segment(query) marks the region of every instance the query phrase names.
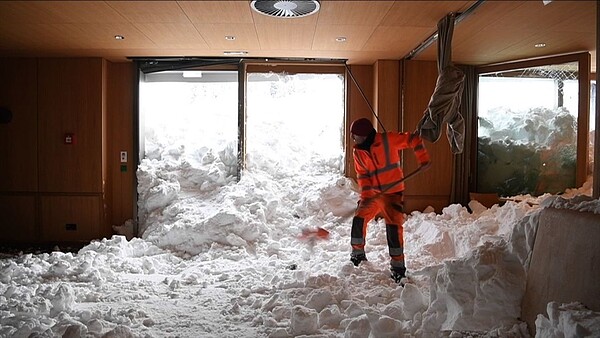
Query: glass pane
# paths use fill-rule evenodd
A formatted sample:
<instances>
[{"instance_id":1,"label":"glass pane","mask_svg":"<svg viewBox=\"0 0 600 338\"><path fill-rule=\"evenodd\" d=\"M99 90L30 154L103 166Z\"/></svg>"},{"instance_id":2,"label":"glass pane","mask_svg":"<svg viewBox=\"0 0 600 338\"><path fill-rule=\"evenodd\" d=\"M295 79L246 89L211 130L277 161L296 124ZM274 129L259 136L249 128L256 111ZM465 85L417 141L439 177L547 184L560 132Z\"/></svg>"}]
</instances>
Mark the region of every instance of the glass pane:
<instances>
[{"instance_id":1,"label":"glass pane","mask_svg":"<svg viewBox=\"0 0 600 338\"><path fill-rule=\"evenodd\" d=\"M478 109L478 149L477 192L495 192L502 196L512 196L523 194L540 195L544 193L562 193L566 188L575 188L577 154L578 76L578 64L574 62L560 65L552 65L479 75Z\"/></svg>"},{"instance_id":2,"label":"glass pane","mask_svg":"<svg viewBox=\"0 0 600 338\"><path fill-rule=\"evenodd\" d=\"M161 160L165 158L182 157L194 167L201 167L207 165L205 157L209 153L216 155L226 149L233 154L237 153L238 114L237 99L238 95L237 72L202 71L202 76L196 71L180 71L182 76L178 78L176 74L169 74L170 78L160 76L168 72L146 75L146 79L151 78L152 80L140 83L140 110L144 118L145 158ZM233 168L232 173L237 172Z\"/></svg>"},{"instance_id":3,"label":"glass pane","mask_svg":"<svg viewBox=\"0 0 600 338\"><path fill-rule=\"evenodd\" d=\"M250 73L248 75L247 88L246 149L247 169L253 171L260 170L275 176L287 176L299 174L308 175L343 171L344 154L342 141L345 105L344 94L344 76L339 74L300 74Z\"/></svg>"},{"instance_id":4,"label":"glass pane","mask_svg":"<svg viewBox=\"0 0 600 338\"><path fill-rule=\"evenodd\" d=\"M138 188L138 207L140 234L145 231L146 225L156 221L160 215L153 213L178 200L185 199L236 181L237 169L238 119L238 94L237 71L189 71L185 70L147 74L142 77L139 90L140 114L140 133L143 138L144 153L137 171L138 182L143 182ZM148 190L141 190L140 186L144 186Z\"/></svg>"}]
</instances>

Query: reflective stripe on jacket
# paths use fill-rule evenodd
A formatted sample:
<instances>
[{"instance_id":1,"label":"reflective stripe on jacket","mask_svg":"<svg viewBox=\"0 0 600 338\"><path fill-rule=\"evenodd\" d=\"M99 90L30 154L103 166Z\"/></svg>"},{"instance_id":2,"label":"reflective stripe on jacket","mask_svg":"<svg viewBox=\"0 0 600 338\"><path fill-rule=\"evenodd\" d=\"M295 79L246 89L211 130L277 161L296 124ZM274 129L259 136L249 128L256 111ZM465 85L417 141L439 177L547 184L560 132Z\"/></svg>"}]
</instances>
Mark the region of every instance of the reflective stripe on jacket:
<instances>
[{"instance_id":1,"label":"reflective stripe on jacket","mask_svg":"<svg viewBox=\"0 0 600 338\"><path fill-rule=\"evenodd\" d=\"M414 150L415 154L420 165L424 165L428 163L430 159L422 140L418 135L405 132L401 133L395 132L387 132L385 133L377 133L371 146L369 151L362 149L355 145L353 151L354 162L358 183L361 189L361 198L369 198L383 191L387 193L396 193L404 190L404 183L400 182L404 177L400 155L401 150L410 148Z\"/></svg>"}]
</instances>

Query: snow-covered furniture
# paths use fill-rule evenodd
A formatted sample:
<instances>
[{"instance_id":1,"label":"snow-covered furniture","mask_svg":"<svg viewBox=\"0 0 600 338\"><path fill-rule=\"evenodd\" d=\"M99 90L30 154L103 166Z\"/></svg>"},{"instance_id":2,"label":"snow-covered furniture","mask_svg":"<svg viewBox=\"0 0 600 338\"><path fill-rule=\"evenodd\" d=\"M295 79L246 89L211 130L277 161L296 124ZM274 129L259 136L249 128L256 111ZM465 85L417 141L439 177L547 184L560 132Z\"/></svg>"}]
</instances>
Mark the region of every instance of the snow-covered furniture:
<instances>
[{"instance_id":1,"label":"snow-covered furniture","mask_svg":"<svg viewBox=\"0 0 600 338\"><path fill-rule=\"evenodd\" d=\"M539 314L547 316L547 303L554 301L560 304L577 302L581 303L591 310L600 312L600 214L564 209L547 208L543 210L541 214L528 273L526 289L522 304L522 319L527 322L531 334L535 334L535 320Z\"/></svg>"}]
</instances>

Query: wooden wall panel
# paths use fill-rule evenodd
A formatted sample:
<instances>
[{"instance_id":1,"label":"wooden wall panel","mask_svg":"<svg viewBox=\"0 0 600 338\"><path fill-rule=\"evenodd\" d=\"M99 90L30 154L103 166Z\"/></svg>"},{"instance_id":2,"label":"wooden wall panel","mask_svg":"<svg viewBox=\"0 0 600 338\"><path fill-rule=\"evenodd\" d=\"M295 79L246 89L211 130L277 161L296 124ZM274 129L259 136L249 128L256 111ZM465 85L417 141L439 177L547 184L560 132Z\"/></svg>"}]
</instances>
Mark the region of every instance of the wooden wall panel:
<instances>
[{"instance_id":1,"label":"wooden wall panel","mask_svg":"<svg viewBox=\"0 0 600 338\"><path fill-rule=\"evenodd\" d=\"M422 211L428 207L433 207L436 213L441 213L442 209L450 204L449 197L444 195L428 195L414 194L408 195L408 193L404 203L405 212L409 213L413 211ZM412 183L407 183L407 187Z\"/></svg>"},{"instance_id":2,"label":"wooden wall panel","mask_svg":"<svg viewBox=\"0 0 600 338\"><path fill-rule=\"evenodd\" d=\"M39 163L39 188L41 192L73 192L98 193L102 191L102 161L103 67L103 60L99 58L90 58L70 59L66 58L54 59L39 59L38 67ZM68 145L64 144L64 133L75 133L75 144Z\"/></svg>"},{"instance_id":3,"label":"wooden wall panel","mask_svg":"<svg viewBox=\"0 0 600 338\"><path fill-rule=\"evenodd\" d=\"M440 139L435 143L425 142L432 160L432 165L427 171L423 172L406 182L406 203L407 211L422 210L429 205L436 207L436 212L440 212L441 208L431 204L436 204L447 207L450 196L453 165L453 156L444 130ZM437 78L437 64L433 61L420 61L406 60L404 66L404 96L403 119L404 129L408 131L415 130L426 109L436 84ZM405 153L404 158L404 167L405 173L409 173L417 169L417 162L413 154Z\"/></svg>"},{"instance_id":4,"label":"wooden wall panel","mask_svg":"<svg viewBox=\"0 0 600 338\"><path fill-rule=\"evenodd\" d=\"M93 240L101 237L101 217L102 199L101 195L79 196L55 195L42 195L40 201L41 242L76 242Z\"/></svg>"},{"instance_id":5,"label":"wooden wall panel","mask_svg":"<svg viewBox=\"0 0 600 338\"><path fill-rule=\"evenodd\" d=\"M37 70L36 59L28 58L1 58L0 63L0 107L8 108L12 113L12 121L6 124L0 124L0 182L0 191L13 192L33 192L37 190Z\"/></svg>"},{"instance_id":6,"label":"wooden wall panel","mask_svg":"<svg viewBox=\"0 0 600 338\"><path fill-rule=\"evenodd\" d=\"M375 102L374 107L379 119L387 131L400 131L400 107L399 103L400 91L400 63L396 60L378 60L375 64Z\"/></svg>"},{"instance_id":7,"label":"wooden wall panel","mask_svg":"<svg viewBox=\"0 0 600 338\"><path fill-rule=\"evenodd\" d=\"M373 66L351 66L352 73L365 94L379 114L379 117L387 130L393 130L414 131L428 104L435 87L437 76L437 62L419 61L396 61L380 60ZM426 142L426 146L432 158L432 167L427 171L422 173L407 181L405 205L407 212L424 209L428 206L434 207L437 212L449 204L451 189L451 184L453 157L451 150L444 133L438 142L434 144ZM377 123L364 99L349 77L348 92L348 128L353 120L362 117L370 118L376 126ZM352 142L347 132L346 172L349 177L356 178L352 160ZM407 151L404 155L404 173L409 173L417 169L417 162L412 151Z\"/></svg>"},{"instance_id":8,"label":"wooden wall panel","mask_svg":"<svg viewBox=\"0 0 600 338\"><path fill-rule=\"evenodd\" d=\"M134 210L134 197L135 189L134 182L136 170L136 156L133 152L133 128L134 76L135 68L133 63L108 63L107 92L107 160L108 168L107 177L106 196L109 207L109 225L122 225L126 221L133 218ZM120 151L128 151L127 163L120 163Z\"/></svg>"},{"instance_id":9,"label":"wooden wall panel","mask_svg":"<svg viewBox=\"0 0 600 338\"><path fill-rule=\"evenodd\" d=\"M346 153L346 175L352 178L356 178L356 174L354 167L352 153L353 142L350 135L349 130L351 123L356 119L365 117L371 119L375 126L376 121L368 105L373 106L374 88L374 79L373 66L354 65L349 67L352 74L358 85L354 83L349 73L346 77L347 81L346 85L347 91L347 115L345 135ZM369 103L366 102L361 93L359 86L362 91Z\"/></svg>"},{"instance_id":10,"label":"wooden wall panel","mask_svg":"<svg viewBox=\"0 0 600 338\"><path fill-rule=\"evenodd\" d=\"M579 74L586 74L581 76L584 80L579 82L579 100L578 109L577 132L577 156L576 179L576 187L582 187L588 178L589 149L590 113L590 86L589 75L591 72L591 56L588 52L584 53L578 54L579 67Z\"/></svg>"},{"instance_id":11,"label":"wooden wall panel","mask_svg":"<svg viewBox=\"0 0 600 338\"><path fill-rule=\"evenodd\" d=\"M15 243L13 242L31 243L37 241L37 237L35 217L36 213L35 199L35 195L0 195L0 242Z\"/></svg>"}]
</instances>

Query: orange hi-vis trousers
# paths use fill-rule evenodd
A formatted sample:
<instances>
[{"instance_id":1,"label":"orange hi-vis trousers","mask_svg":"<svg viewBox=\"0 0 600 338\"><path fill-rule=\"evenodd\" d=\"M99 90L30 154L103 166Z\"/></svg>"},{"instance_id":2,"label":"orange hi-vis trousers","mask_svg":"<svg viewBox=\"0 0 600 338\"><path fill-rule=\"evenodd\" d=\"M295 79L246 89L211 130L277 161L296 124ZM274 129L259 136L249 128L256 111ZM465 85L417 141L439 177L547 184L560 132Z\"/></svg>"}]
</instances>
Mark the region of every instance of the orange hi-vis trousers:
<instances>
[{"instance_id":1,"label":"orange hi-vis trousers","mask_svg":"<svg viewBox=\"0 0 600 338\"><path fill-rule=\"evenodd\" d=\"M397 193L393 194L381 194L369 199L361 200L353 218L351 234L352 254L365 254L365 240L368 223L374 218L379 215L383 216L386 224L386 232L390 258L390 263L392 268L405 268L403 248L404 244L403 235L403 225L404 221L403 204L403 197L402 193Z\"/></svg>"}]
</instances>

